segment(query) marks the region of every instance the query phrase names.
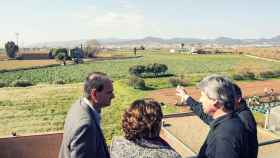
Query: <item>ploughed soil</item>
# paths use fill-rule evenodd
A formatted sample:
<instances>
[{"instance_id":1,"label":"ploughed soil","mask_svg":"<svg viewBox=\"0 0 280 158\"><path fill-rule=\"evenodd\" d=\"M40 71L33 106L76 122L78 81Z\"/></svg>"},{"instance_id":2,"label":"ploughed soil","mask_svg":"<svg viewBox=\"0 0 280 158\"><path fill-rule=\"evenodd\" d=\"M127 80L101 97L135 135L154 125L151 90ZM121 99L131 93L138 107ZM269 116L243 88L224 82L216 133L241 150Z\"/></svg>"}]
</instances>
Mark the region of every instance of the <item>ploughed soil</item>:
<instances>
[{"instance_id":1,"label":"ploughed soil","mask_svg":"<svg viewBox=\"0 0 280 158\"><path fill-rule=\"evenodd\" d=\"M242 89L243 97L248 97L256 95L261 96L265 94L264 92L266 88L271 89L271 88L275 91L273 92L279 93L280 91L280 80L267 80L263 81L243 82L236 82L240 87ZM176 103L180 103L180 99L176 94L176 88L167 88L169 89L165 89L153 91L146 97L153 98L160 102L171 105L176 105ZM195 87L187 87L185 88L187 91L188 95L189 95L196 99L199 99L200 95L200 90ZM186 106L182 106L181 111L183 112L187 112L189 111L187 107Z\"/></svg>"}]
</instances>

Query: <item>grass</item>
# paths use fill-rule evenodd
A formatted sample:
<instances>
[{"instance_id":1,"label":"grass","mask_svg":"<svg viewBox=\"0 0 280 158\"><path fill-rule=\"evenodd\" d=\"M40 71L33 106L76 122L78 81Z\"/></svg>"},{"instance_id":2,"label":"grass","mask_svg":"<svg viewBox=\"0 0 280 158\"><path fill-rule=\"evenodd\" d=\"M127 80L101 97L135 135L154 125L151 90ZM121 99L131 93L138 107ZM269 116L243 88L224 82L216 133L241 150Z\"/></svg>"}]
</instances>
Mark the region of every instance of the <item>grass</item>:
<instances>
[{"instance_id":1,"label":"grass","mask_svg":"<svg viewBox=\"0 0 280 158\"><path fill-rule=\"evenodd\" d=\"M165 64L169 67L168 73L175 74L183 74L190 77L191 81L200 79L204 76L211 73L221 73L228 74L232 73L235 68L239 65L243 63L247 63L249 61L258 67L272 70L280 68L280 63L274 63L257 59L252 59L244 56L238 55L190 55L178 54L160 53L142 52L137 55L143 55L143 58L121 60L99 61L92 62L78 65L72 65L53 67L31 70L26 70L14 72L9 72L1 73L0 80L10 83L17 79L29 80L36 84L37 83L51 83L57 80L63 80L67 83L73 83L82 82L87 74L88 73L94 71L98 71L105 72L109 75L115 80L128 78L128 70L130 66L138 64L146 65L147 64L155 62Z\"/></svg>"},{"instance_id":2,"label":"grass","mask_svg":"<svg viewBox=\"0 0 280 158\"><path fill-rule=\"evenodd\" d=\"M0 136L11 135L11 132L15 132L19 135L42 132L59 131L63 130L64 119L71 104L82 95L82 83L75 83L77 84L55 85L44 84L25 88L0 88L0 124L5 125L0 128ZM144 97L146 93L145 91L136 90L127 86L125 82L121 80L114 82L115 98L112 102L112 106L111 106L102 110L102 126L107 142L110 143L113 136L120 135L122 134L121 125L121 117L125 109L135 100ZM177 112L177 107L164 105L162 108L165 114Z\"/></svg>"},{"instance_id":3,"label":"grass","mask_svg":"<svg viewBox=\"0 0 280 158\"><path fill-rule=\"evenodd\" d=\"M127 86L128 70L130 66L138 64L144 65L156 62L166 64L169 68L168 73L176 75L184 75L192 86L203 77L211 73L219 73L228 74L232 73L234 69L240 65L246 65L250 61L250 68L261 68L274 70L280 67L280 63L269 62L257 59L254 59L239 55L197 55L171 54L164 52L157 53L144 51L136 54L144 56L142 58L123 60L115 60L90 62L78 65L72 65L52 67L30 70L26 70L11 72L0 73L0 81L10 83L17 79L28 80L39 85L25 88L12 88L10 87L0 88L0 124L5 126L0 127L0 136L11 135L11 132L17 132L17 135L41 132L58 131L63 130L64 119L71 104L82 95L82 82L88 72L97 71L105 72L114 79L114 86L116 98L112 101L112 106L104 109L102 113L102 125L107 142L110 143L113 136L122 134L121 127L121 115L133 100L145 97L149 91L136 90ZM161 78L145 78L146 84L150 90L166 88L172 87L166 76ZM178 112L177 107L165 105L162 108L165 114ZM61 80L72 84L58 85L53 85L47 84L57 80ZM257 120L262 120L262 116L255 114ZM125 55L129 55L129 52L124 52ZM113 54L116 52L110 52Z\"/></svg>"}]
</instances>

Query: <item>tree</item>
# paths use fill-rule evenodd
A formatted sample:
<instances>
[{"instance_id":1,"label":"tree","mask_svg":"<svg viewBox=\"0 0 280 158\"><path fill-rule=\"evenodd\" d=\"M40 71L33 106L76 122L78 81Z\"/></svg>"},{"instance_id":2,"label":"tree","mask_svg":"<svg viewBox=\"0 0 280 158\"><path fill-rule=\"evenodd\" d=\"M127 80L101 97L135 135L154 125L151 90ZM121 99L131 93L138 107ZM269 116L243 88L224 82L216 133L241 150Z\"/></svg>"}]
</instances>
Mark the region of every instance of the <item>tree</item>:
<instances>
[{"instance_id":1,"label":"tree","mask_svg":"<svg viewBox=\"0 0 280 158\"><path fill-rule=\"evenodd\" d=\"M168 69L167 65L163 64L154 63L152 64L148 64L146 68L147 73L151 73L154 74L155 77L157 77L157 76L165 74Z\"/></svg>"},{"instance_id":2,"label":"tree","mask_svg":"<svg viewBox=\"0 0 280 158\"><path fill-rule=\"evenodd\" d=\"M135 65L129 68L129 72L131 75L140 76L145 72L145 66L141 65Z\"/></svg>"},{"instance_id":3,"label":"tree","mask_svg":"<svg viewBox=\"0 0 280 158\"><path fill-rule=\"evenodd\" d=\"M145 48L142 44L140 47L140 50L145 50Z\"/></svg>"},{"instance_id":4,"label":"tree","mask_svg":"<svg viewBox=\"0 0 280 158\"><path fill-rule=\"evenodd\" d=\"M59 53L54 57L61 62L65 67L66 64L66 58L67 58L65 54L66 53L61 52Z\"/></svg>"},{"instance_id":5,"label":"tree","mask_svg":"<svg viewBox=\"0 0 280 158\"><path fill-rule=\"evenodd\" d=\"M56 49L55 52L55 58L63 63L63 65L66 65L66 61L69 57L68 54L68 50L65 48L58 48L60 49Z\"/></svg>"},{"instance_id":6,"label":"tree","mask_svg":"<svg viewBox=\"0 0 280 158\"><path fill-rule=\"evenodd\" d=\"M98 55L96 54L101 51L101 46L97 40L93 39L88 41L87 41L85 45L85 49L84 54L85 56L84 57L94 58Z\"/></svg>"},{"instance_id":7,"label":"tree","mask_svg":"<svg viewBox=\"0 0 280 158\"><path fill-rule=\"evenodd\" d=\"M5 45L5 47L6 53L9 58L15 58L16 57L16 53L17 53L19 49L17 45L12 41L8 41Z\"/></svg>"},{"instance_id":8,"label":"tree","mask_svg":"<svg viewBox=\"0 0 280 158\"><path fill-rule=\"evenodd\" d=\"M181 43L181 48L183 49L185 45L184 43Z\"/></svg>"}]
</instances>

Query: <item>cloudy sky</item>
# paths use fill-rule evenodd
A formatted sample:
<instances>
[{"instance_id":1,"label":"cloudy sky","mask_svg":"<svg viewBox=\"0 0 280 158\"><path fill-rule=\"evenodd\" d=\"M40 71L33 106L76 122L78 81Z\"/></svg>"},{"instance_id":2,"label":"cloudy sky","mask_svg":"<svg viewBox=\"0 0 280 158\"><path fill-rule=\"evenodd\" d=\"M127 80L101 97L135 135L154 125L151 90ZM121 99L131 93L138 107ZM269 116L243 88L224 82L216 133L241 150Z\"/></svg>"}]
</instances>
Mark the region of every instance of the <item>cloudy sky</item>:
<instances>
[{"instance_id":1,"label":"cloudy sky","mask_svg":"<svg viewBox=\"0 0 280 158\"><path fill-rule=\"evenodd\" d=\"M0 48L8 40L16 40L16 33L19 33L19 38L20 44L27 45L27 44L50 41L59 41L74 40L96 38L141 38L147 36L154 36L166 38L179 37L212 38L223 36L235 38L269 38L280 34L280 0L7 0L0 0Z\"/></svg>"}]
</instances>

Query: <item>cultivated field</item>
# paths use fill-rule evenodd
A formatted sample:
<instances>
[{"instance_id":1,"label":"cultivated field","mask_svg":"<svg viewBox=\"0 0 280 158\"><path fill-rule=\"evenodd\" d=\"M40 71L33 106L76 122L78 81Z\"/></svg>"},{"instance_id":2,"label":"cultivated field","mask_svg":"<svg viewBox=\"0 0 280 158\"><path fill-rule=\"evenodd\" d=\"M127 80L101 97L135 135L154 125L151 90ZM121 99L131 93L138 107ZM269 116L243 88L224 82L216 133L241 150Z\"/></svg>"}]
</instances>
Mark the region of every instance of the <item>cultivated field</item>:
<instances>
[{"instance_id":1,"label":"cultivated field","mask_svg":"<svg viewBox=\"0 0 280 158\"><path fill-rule=\"evenodd\" d=\"M5 53L0 51L0 60L5 60L6 58L6 54Z\"/></svg>"},{"instance_id":2,"label":"cultivated field","mask_svg":"<svg viewBox=\"0 0 280 158\"><path fill-rule=\"evenodd\" d=\"M280 48L278 47L274 48L240 48L239 50L243 52L248 53L248 54L257 56L267 58L280 60Z\"/></svg>"},{"instance_id":3,"label":"cultivated field","mask_svg":"<svg viewBox=\"0 0 280 158\"><path fill-rule=\"evenodd\" d=\"M40 66L55 65L59 64L59 62L55 60L51 59L46 59L48 60L3 60L1 61L0 59L0 70L6 70L21 69L35 67Z\"/></svg>"},{"instance_id":4,"label":"cultivated field","mask_svg":"<svg viewBox=\"0 0 280 158\"><path fill-rule=\"evenodd\" d=\"M243 53L252 55L265 58L274 59L280 60L280 47L269 47L265 48L267 47L262 48L250 47L240 47L242 48L233 49L229 49L224 51L237 52L243 52Z\"/></svg>"},{"instance_id":5,"label":"cultivated field","mask_svg":"<svg viewBox=\"0 0 280 158\"><path fill-rule=\"evenodd\" d=\"M190 55L178 54L162 53L145 52L137 54L144 56L140 58L120 60L98 61L88 62L84 64L78 65L72 65L53 67L40 69L19 71L17 72L11 72L1 73L0 80L10 83L19 78L29 80L35 83L50 83L56 80L63 80L67 83L72 83L81 82L85 79L86 74L92 71L100 71L105 72L115 79L124 79L129 77L128 70L132 65L141 64L143 65L157 62L158 63L166 64L168 67L168 73L176 75L184 75L188 77L191 81L198 81L204 76L211 73L221 73L230 75L231 73L235 72L235 69L242 69L242 67L249 69L253 71L270 70L275 70L280 68L280 63L270 62L258 59L253 59L245 56L239 55Z\"/></svg>"},{"instance_id":6,"label":"cultivated field","mask_svg":"<svg viewBox=\"0 0 280 158\"><path fill-rule=\"evenodd\" d=\"M256 70L265 69L274 70L280 68L280 63L269 62L258 59L254 59L239 55L195 55L171 54L164 52L147 52L136 53L143 56L139 58L97 61L91 61L78 65L69 65L11 72L0 73L0 81L10 83L16 80L21 79L28 80L38 85L26 88L20 88L10 87L0 88L0 124L6 124L0 128L0 135L4 136L9 135L13 132L17 132L18 135L31 133L55 131L59 131L63 129L63 124L65 116L71 103L82 95L82 83L85 77L89 72L96 71L105 72L114 79L114 86L116 98L113 101L112 106L105 109L102 115L102 121L103 127L107 141L110 142L113 136L122 134L120 124L121 116L125 108L134 100L146 96L153 90L172 87L168 81L169 77L151 78L146 78L145 81L150 90L141 90L128 87L127 80L129 77L128 70L130 66L138 64L144 65L157 62L168 65L168 74L181 75L185 75L190 84L193 85L203 77L208 74L216 73L229 74L233 73L238 66L243 65ZM180 108L173 106L163 106L165 113L178 112ZM58 80L62 80L70 84L62 85L48 84ZM126 52L129 57L132 53Z\"/></svg>"},{"instance_id":7,"label":"cultivated field","mask_svg":"<svg viewBox=\"0 0 280 158\"><path fill-rule=\"evenodd\" d=\"M19 135L42 132L59 131L63 130L63 125L66 114L71 104L82 95L82 83L75 83L77 84L57 85L50 85L46 84L25 88L0 88L0 124L5 125L0 128L0 137L11 135L11 132L15 132ZM139 98L144 98L145 92L128 87L124 82L119 80L114 82L115 98L112 103L112 106L105 109L102 113L102 126L105 131L105 137L110 143L112 136L121 135L121 116L123 112L132 101ZM176 107L172 106L164 106L163 109L165 113L172 113L177 111Z\"/></svg>"}]
</instances>

